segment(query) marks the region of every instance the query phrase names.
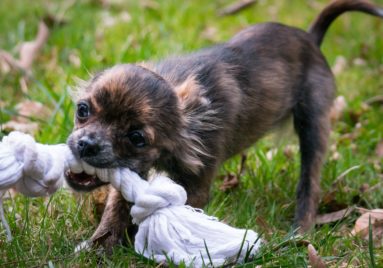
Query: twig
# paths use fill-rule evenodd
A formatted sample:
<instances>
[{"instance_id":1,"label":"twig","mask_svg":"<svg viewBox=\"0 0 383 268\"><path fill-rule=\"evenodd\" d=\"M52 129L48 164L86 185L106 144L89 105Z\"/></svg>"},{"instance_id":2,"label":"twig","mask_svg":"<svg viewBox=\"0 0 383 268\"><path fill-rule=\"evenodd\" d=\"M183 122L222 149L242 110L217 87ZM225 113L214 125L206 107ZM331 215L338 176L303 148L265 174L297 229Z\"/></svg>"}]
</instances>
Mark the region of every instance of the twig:
<instances>
[{"instance_id":1,"label":"twig","mask_svg":"<svg viewBox=\"0 0 383 268\"><path fill-rule=\"evenodd\" d=\"M375 96L365 101L365 103L369 105L378 104L383 104L383 95L377 95L379 96Z\"/></svg>"},{"instance_id":2,"label":"twig","mask_svg":"<svg viewBox=\"0 0 383 268\"><path fill-rule=\"evenodd\" d=\"M236 14L244 9L249 7L255 4L256 0L243 0L234 3L222 9L218 14L220 16L224 16Z\"/></svg>"}]
</instances>

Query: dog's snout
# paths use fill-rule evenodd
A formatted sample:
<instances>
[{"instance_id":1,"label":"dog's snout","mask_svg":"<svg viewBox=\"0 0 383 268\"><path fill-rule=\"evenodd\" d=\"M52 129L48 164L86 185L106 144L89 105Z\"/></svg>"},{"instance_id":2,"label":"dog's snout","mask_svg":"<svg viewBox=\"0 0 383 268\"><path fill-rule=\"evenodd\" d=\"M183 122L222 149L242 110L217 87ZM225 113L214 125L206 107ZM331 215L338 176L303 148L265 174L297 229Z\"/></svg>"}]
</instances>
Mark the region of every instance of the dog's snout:
<instances>
[{"instance_id":1,"label":"dog's snout","mask_svg":"<svg viewBox=\"0 0 383 268\"><path fill-rule=\"evenodd\" d=\"M100 150L100 147L96 140L91 138L87 136L83 136L78 142L77 145L77 149L79 153L80 157L87 157L96 156Z\"/></svg>"}]
</instances>

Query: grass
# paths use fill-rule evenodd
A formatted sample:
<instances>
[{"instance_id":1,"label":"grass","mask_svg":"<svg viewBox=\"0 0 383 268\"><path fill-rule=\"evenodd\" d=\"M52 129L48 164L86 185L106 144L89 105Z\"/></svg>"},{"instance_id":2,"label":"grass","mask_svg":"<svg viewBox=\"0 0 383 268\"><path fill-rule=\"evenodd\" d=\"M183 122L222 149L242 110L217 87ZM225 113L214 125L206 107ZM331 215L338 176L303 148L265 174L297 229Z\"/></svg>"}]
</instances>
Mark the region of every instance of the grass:
<instances>
[{"instance_id":1,"label":"grass","mask_svg":"<svg viewBox=\"0 0 383 268\"><path fill-rule=\"evenodd\" d=\"M47 13L61 15L67 21L66 25L54 28L48 42L33 66L33 78L28 84L28 92L21 92L17 71L0 75L0 96L1 100L0 125L11 119L16 113L15 104L27 99L44 103L50 111L50 117L39 122L39 130L36 134L37 140L44 143L56 143L65 141L72 128L73 106L68 93L69 89L74 86L76 76L86 80L91 73L120 62L133 62L162 58L168 55L184 53L227 40L233 34L249 25L272 20L306 29L327 1L281 1L277 0L259 1L252 7L234 16L218 17L217 10L230 2L229 0L211 1L161 1L157 4L153 1L118 1L108 8L103 7L96 1L43 1L1 0L0 5L0 48L16 53L14 48L23 41L34 39L39 19ZM381 183L383 178L383 161L375 155L375 147L383 138L383 107L378 105L365 107L364 101L383 92L383 21L363 14L352 13L342 16L332 26L325 39L322 49L330 65L334 67L337 56L343 56L347 63L342 72L336 76L339 95L344 95L348 103L344 116L334 125L331 140L332 147L324 167L322 183L323 196L332 191L331 203L321 202L320 213L354 205L369 208L383 207L383 187L376 187L366 193L359 190ZM207 213L213 214L235 226L253 229L262 234L270 242L253 261L242 266L251 267L259 264L263 267L305 267L309 265L305 243L297 239L288 239L295 205L294 197L299 171L299 156L286 157L283 151L286 145L296 144L296 139L292 136L280 142L268 137L248 150L248 159L240 187L225 193L218 190L220 180L213 185L211 203L206 207ZM5 201L6 215L15 238L10 244L5 243L5 231L0 226L0 266L13 267L67 266L71 267L96 266L100 261L104 266L123 267L131 266L144 267L157 265L134 253L133 248L117 248L110 258L92 252L73 255L74 247L80 242L90 237L96 226L96 222L85 208L90 201L89 195L78 199L66 190L61 190L48 199L39 198L29 199L19 195ZM340 223L318 226L303 239L312 243L330 266L339 267L383 267L382 240L374 238L374 243L349 235L358 214L353 213ZM240 161L239 156L225 163L220 173L237 172ZM331 184L339 175L355 166L360 166L349 172L335 187ZM277 150L271 161L267 155L272 148ZM111 19L118 18L114 25L106 26ZM335 150L339 155L338 159L333 157ZM363 58L362 65L354 63ZM383 1L375 1L383 5Z\"/></svg>"}]
</instances>

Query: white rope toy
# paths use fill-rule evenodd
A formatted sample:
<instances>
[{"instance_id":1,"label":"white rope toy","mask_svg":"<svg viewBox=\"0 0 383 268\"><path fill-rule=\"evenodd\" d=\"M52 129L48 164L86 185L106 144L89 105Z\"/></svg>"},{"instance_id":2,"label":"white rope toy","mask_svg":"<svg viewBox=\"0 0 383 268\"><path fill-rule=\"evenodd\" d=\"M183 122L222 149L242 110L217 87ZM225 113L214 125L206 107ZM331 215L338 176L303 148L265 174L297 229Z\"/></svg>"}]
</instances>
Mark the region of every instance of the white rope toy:
<instances>
[{"instance_id":1,"label":"white rope toy","mask_svg":"<svg viewBox=\"0 0 383 268\"><path fill-rule=\"evenodd\" d=\"M65 171L69 170L74 173L85 172L92 175L96 174L99 179L105 182L109 181L116 189L120 191L126 200L134 203L131 212L133 222L139 226L135 239L135 251L149 258L154 258L158 263L170 259L176 264L184 263L196 267L221 265L228 261L243 261L246 255L253 255L259 248L262 242L254 231L234 228L220 222L216 219L186 205L187 196L184 188L163 175L156 175L149 182L140 178L137 174L126 168L110 169L100 169L89 166L84 162L75 158L68 147L64 144L56 145L43 145L35 142L31 136L18 132L13 132L0 142L0 192L12 187L27 196L43 196L50 195L62 186Z\"/></svg>"}]
</instances>

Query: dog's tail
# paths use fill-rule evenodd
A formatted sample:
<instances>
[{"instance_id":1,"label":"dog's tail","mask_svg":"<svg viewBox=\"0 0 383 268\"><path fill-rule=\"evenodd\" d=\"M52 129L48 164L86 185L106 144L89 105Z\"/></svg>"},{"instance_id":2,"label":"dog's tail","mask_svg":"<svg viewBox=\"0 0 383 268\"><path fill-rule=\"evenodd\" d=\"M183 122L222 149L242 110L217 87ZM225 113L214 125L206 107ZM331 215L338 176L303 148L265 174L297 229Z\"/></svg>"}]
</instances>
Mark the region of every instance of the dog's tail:
<instances>
[{"instance_id":1,"label":"dog's tail","mask_svg":"<svg viewBox=\"0 0 383 268\"><path fill-rule=\"evenodd\" d=\"M346 12L351 11L357 11L366 13L383 18L383 8L379 7L368 1L364 0L335 0L327 6L319 15L311 26L309 32L312 36L316 44L320 46L323 40L325 34L327 30L331 24L337 17Z\"/></svg>"}]
</instances>

